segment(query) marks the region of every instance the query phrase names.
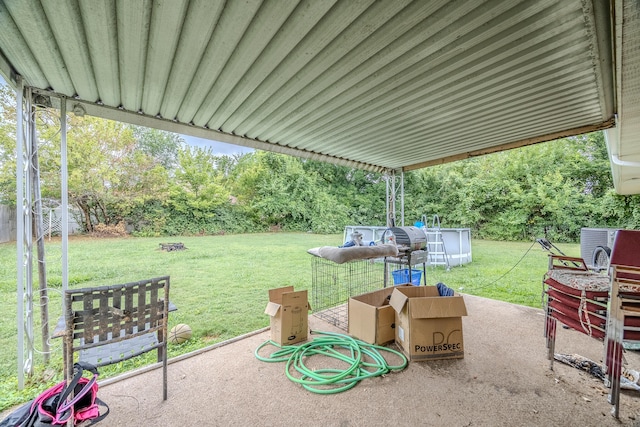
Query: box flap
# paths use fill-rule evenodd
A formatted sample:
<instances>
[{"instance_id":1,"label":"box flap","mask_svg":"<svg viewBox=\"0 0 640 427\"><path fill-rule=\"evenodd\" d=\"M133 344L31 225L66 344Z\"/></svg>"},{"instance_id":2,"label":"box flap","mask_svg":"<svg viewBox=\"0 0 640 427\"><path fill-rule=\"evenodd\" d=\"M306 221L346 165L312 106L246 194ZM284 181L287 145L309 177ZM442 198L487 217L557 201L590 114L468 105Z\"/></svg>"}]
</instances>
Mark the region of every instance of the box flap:
<instances>
[{"instance_id":1,"label":"box flap","mask_svg":"<svg viewBox=\"0 0 640 427\"><path fill-rule=\"evenodd\" d=\"M378 307L389 305L389 300L394 288L388 287L372 291L355 296L351 296L350 299L356 300L365 304L373 306Z\"/></svg>"},{"instance_id":2,"label":"box flap","mask_svg":"<svg viewBox=\"0 0 640 427\"><path fill-rule=\"evenodd\" d=\"M383 307L378 308L377 312L378 316L377 318L376 333L376 342L379 344L383 344L394 340L395 336L395 322L396 314L392 307L387 305Z\"/></svg>"},{"instance_id":3,"label":"box flap","mask_svg":"<svg viewBox=\"0 0 640 427\"><path fill-rule=\"evenodd\" d=\"M413 299L410 300L410 314L412 318L437 318L458 317L467 315L466 307L464 303L463 297L458 295L459 296L443 297L429 297Z\"/></svg>"},{"instance_id":4,"label":"box flap","mask_svg":"<svg viewBox=\"0 0 640 427\"><path fill-rule=\"evenodd\" d=\"M295 287L291 286L287 286L285 287L277 288L269 290L269 301L274 302L280 304L282 301L282 294L289 292L293 292Z\"/></svg>"},{"instance_id":5,"label":"box flap","mask_svg":"<svg viewBox=\"0 0 640 427\"><path fill-rule=\"evenodd\" d=\"M389 303L394 309L398 313L400 313L407 302L408 298L405 294L398 289L394 289L391 295L391 299L390 299Z\"/></svg>"},{"instance_id":6,"label":"box flap","mask_svg":"<svg viewBox=\"0 0 640 427\"><path fill-rule=\"evenodd\" d=\"M438 297L439 293L436 286L418 286L404 285L400 285L393 288L397 289L409 298L432 297Z\"/></svg>"},{"instance_id":7,"label":"box flap","mask_svg":"<svg viewBox=\"0 0 640 427\"><path fill-rule=\"evenodd\" d=\"M308 306L308 294L307 290L300 290L302 291L297 291L283 292L281 296L281 302L283 306L299 305L300 306L304 305Z\"/></svg>"},{"instance_id":8,"label":"box flap","mask_svg":"<svg viewBox=\"0 0 640 427\"><path fill-rule=\"evenodd\" d=\"M265 309L265 314L267 314L270 316L275 316L278 312L281 306L280 304L272 302L268 302L268 303Z\"/></svg>"},{"instance_id":9,"label":"box flap","mask_svg":"<svg viewBox=\"0 0 640 427\"><path fill-rule=\"evenodd\" d=\"M414 290L407 289L402 292L410 292L412 293L407 295L412 298L427 297L440 297L439 291L436 286L421 286L417 287L413 287Z\"/></svg>"},{"instance_id":10,"label":"box flap","mask_svg":"<svg viewBox=\"0 0 640 427\"><path fill-rule=\"evenodd\" d=\"M376 291L363 294L355 296L349 298L371 306L377 307L387 304L388 306L388 296L390 296L392 290L389 290L389 292L385 294L384 292L380 292Z\"/></svg>"}]
</instances>

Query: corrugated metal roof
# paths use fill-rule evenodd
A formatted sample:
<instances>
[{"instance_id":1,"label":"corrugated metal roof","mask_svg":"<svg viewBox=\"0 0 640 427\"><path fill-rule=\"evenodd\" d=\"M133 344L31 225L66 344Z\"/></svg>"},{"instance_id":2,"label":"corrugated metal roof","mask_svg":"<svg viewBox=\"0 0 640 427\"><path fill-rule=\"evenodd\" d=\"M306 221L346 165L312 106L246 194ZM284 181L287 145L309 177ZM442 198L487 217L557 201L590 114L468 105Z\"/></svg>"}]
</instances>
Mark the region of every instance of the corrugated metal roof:
<instances>
[{"instance_id":1,"label":"corrugated metal roof","mask_svg":"<svg viewBox=\"0 0 640 427\"><path fill-rule=\"evenodd\" d=\"M88 114L174 131L215 140L362 167L370 170L411 169L610 127L618 113L619 156L640 156L637 127L640 120L638 85L638 23L629 27L628 18L638 19L639 3L633 0L601 1L578 0L464 1L280 0L276 1L148 0L143 1L97 0L1 0L0 9L0 70L9 80L20 74L26 83L46 93L68 96L68 110L81 105ZM611 46L617 46L618 63Z\"/></svg>"}]
</instances>

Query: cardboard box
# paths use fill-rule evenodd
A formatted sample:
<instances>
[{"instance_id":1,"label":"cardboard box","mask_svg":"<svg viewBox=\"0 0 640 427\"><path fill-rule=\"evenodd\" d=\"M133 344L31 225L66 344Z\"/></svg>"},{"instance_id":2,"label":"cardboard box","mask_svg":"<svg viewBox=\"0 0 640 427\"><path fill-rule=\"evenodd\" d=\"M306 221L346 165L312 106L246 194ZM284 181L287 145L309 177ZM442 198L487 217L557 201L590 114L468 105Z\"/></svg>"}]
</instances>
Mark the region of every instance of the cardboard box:
<instances>
[{"instance_id":1,"label":"cardboard box","mask_svg":"<svg viewBox=\"0 0 640 427\"><path fill-rule=\"evenodd\" d=\"M454 296L439 296L436 286L404 287L395 287L391 295L390 303L396 314L395 342L409 360L416 361L443 359L464 358L462 322L461 316L466 316L467 312L463 297L456 293Z\"/></svg>"},{"instance_id":2,"label":"cardboard box","mask_svg":"<svg viewBox=\"0 0 640 427\"><path fill-rule=\"evenodd\" d=\"M382 345L391 342L395 339L395 318L396 314L393 308L389 304L389 300L394 288L389 287L349 298L348 305L348 334L370 344ZM400 285L403 287L408 285Z\"/></svg>"},{"instance_id":3,"label":"cardboard box","mask_svg":"<svg viewBox=\"0 0 640 427\"><path fill-rule=\"evenodd\" d=\"M269 290L269 301L264 312L270 316L271 340L281 345L287 345L296 343L306 341L308 337L308 312L310 308L307 290L299 291L294 291L294 286L288 286Z\"/></svg>"}]
</instances>

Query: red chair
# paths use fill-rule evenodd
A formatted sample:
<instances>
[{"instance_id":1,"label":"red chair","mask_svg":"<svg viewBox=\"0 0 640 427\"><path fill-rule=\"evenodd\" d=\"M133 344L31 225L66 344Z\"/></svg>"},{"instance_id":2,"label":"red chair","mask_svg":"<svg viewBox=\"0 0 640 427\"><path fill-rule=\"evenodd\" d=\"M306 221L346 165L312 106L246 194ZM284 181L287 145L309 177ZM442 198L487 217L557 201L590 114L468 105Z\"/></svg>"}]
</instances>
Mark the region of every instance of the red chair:
<instances>
[{"instance_id":1,"label":"red chair","mask_svg":"<svg viewBox=\"0 0 640 427\"><path fill-rule=\"evenodd\" d=\"M545 334L551 370L553 367L555 348L557 321L575 330L597 339L604 340L606 333L607 307L610 285L608 277L588 270L586 264L582 258L571 257L556 255L549 255L549 268L543 279L543 288L545 300Z\"/></svg>"}]
</instances>

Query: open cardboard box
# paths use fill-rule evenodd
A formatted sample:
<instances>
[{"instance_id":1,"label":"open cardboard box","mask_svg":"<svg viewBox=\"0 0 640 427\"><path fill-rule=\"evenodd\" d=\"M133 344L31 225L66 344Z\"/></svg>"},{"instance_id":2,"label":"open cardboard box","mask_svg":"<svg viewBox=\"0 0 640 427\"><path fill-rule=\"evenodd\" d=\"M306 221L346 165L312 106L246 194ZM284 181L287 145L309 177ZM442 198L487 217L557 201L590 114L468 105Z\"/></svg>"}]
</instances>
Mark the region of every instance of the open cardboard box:
<instances>
[{"instance_id":1,"label":"open cardboard box","mask_svg":"<svg viewBox=\"0 0 640 427\"><path fill-rule=\"evenodd\" d=\"M395 318L396 314L392 306L389 305L389 299L395 287L389 287L355 296L349 298L348 305L348 334L370 344L383 345L393 341L395 338ZM411 286L409 285L400 285L400 287Z\"/></svg>"},{"instance_id":2,"label":"open cardboard box","mask_svg":"<svg viewBox=\"0 0 640 427\"><path fill-rule=\"evenodd\" d=\"M308 340L309 331L308 322L308 312L310 308L307 290L295 291L293 286L288 286L269 290L269 301L264 312L270 316L271 340L281 345L288 345Z\"/></svg>"},{"instance_id":3,"label":"open cardboard box","mask_svg":"<svg viewBox=\"0 0 640 427\"><path fill-rule=\"evenodd\" d=\"M396 315L395 342L409 360L414 361L441 359L464 358L464 353L462 322L462 316L466 316L467 312L463 297L456 293L452 296L440 296L436 286L403 286L393 288L389 304L394 308Z\"/></svg>"}]
</instances>

